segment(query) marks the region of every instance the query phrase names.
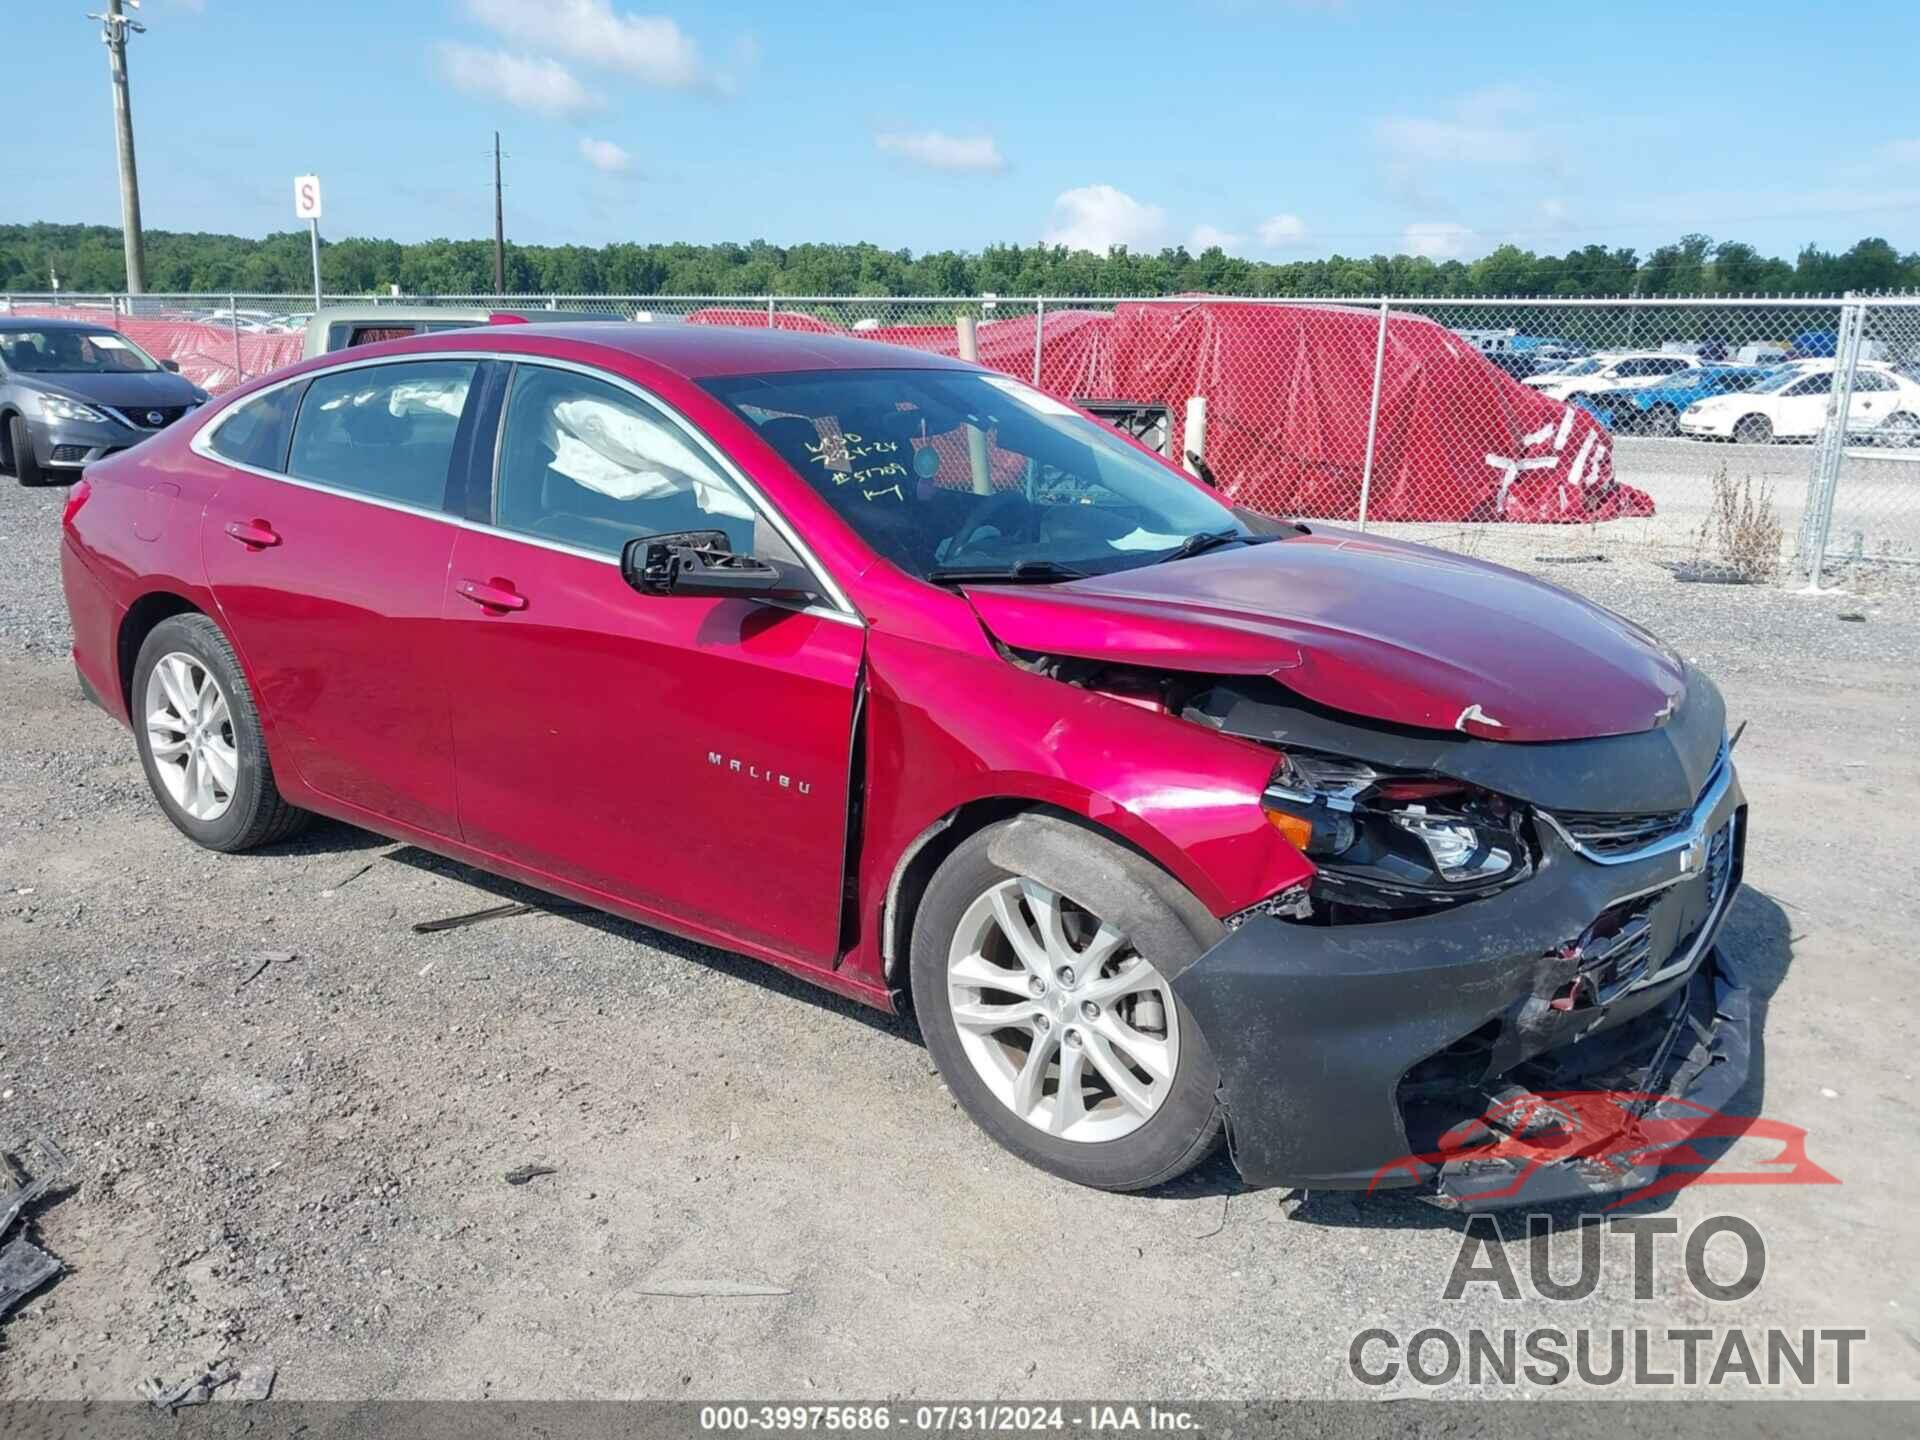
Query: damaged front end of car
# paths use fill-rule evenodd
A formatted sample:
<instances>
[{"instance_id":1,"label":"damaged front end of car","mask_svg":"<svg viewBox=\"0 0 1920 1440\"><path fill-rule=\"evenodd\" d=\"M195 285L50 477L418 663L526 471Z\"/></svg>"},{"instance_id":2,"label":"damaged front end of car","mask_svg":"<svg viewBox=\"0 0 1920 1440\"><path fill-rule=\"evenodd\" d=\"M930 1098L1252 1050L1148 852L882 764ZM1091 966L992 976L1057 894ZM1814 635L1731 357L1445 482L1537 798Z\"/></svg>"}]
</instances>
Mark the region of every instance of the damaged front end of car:
<instances>
[{"instance_id":1,"label":"damaged front end of car","mask_svg":"<svg viewBox=\"0 0 1920 1440\"><path fill-rule=\"evenodd\" d=\"M1283 752L1265 803L1272 819L1320 868L1307 893L1288 913L1250 915L1173 982L1206 1033L1220 1067L1236 1162L1248 1181L1322 1188L1417 1188L1442 1203L1473 1209L1613 1193L1637 1183L1633 1173L1572 1145L1559 1163L1522 1162L1478 1149L1451 1160L1446 1146L1488 1114L1525 1113L1514 1101L1531 1094L1603 1089L1717 1104L1744 1082L1750 1019L1746 991L1714 943L1742 874L1746 817L1717 690L1690 670L1684 700L1662 726L1636 734L1530 745L1405 730L1328 713L1265 681L1224 681L1193 696L1183 714Z\"/></svg>"},{"instance_id":2,"label":"damaged front end of car","mask_svg":"<svg viewBox=\"0 0 1920 1440\"><path fill-rule=\"evenodd\" d=\"M1249 1183L1349 1189L1409 1188L1440 1204L1471 1209L1620 1194L1646 1178L1571 1139L1563 1156L1507 1156L1487 1144L1448 1148L1531 1110L1527 1098L1595 1089L1720 1107L1745 1081L1751 1019L1747 991L1714 942L1741 878L1747 817L1716 687L1690 667L1671 713L1641 732L1530 744L1392 725L1310 703L1272 677L1159 674L1025 654L1008 658L1056 678L1274 749L1277 763L1261 804L1270 823L1317 867L1311 881L1226 918L1227 935L1170 978L1215 1054L1235 1163Z\"/></svg>"}]
</instances>

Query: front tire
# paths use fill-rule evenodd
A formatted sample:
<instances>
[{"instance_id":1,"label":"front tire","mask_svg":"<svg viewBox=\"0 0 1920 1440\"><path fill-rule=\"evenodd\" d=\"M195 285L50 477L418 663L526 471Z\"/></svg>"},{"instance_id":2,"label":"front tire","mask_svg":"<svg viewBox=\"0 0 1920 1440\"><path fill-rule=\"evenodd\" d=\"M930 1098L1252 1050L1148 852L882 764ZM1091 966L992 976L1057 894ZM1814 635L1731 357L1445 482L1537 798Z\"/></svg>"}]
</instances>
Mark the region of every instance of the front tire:
<instances>
[{"instance_id":1,"label":"front tire","mask_svg":"<svg viewBox=\"0 0 1920 1440\"><path fill-rule=\"evenodd\" d=\"M1647 412L1642 424L1643 433L1653 437L1668 438L1678 434L1678 413L1671 407L1657 404Z\"/></svg>"},{"instance_id":2,"label":"front tire","mask_svg":"<svg viewBox=\"0 0 1920 1440\"><path fill-rule=\"evenodd\" d=\"M134 669L130 706L138 750L152 791L170 822L197 843L215 851L238 852L285 839L310 823L311 813L290 806L279 793L264 742L257 708L230 642L210 618L195 612L171 617L156 625L142 645Z\"/></svg>"},{"instance_id":3,"label":"front tire","mask_svg":"<svg viewBox=\"0 0 1920 1440\"><path fill-rule=\"evenodd\" d=\"M1737 422L1732 431L1732 438L1736 443L1749 444L1771 444L1774 437L1773 426L1765 415L1747 415Z\"/></svg>"},{"instance_id":4,"label":"front tire","mask_svg":"<svg viewBox=\"0 0 1920 1440\"><path fill-rule=\"evenodd\" d=\"M23 416L15 415L8 418L8 443L14 476L22 486L36 486L45 483L47 476L37 460L26 420Z\"/></svg>"},{"instance_id":5,"label":"front tire","mask_svg":"<svg viewBox=\"0 0 1920 1440\"><path fill-rule=\"evenodd\" d=\"M1112 925L1038 882L1001 868L987 854L1001 826L993 826L963 841L935 874L916 913L911 945L911 982L916 1014L929 1051L954 1096L978 1125L1007 1150L1054 1175L1096 1188L1127 1192L1166 1183L1201 1162L1217 1145L1223 1126L1216 1065L1196 1022L1153 963ZM1107 849L1135 864L1138 858L1089 833L1075 841L1115 874Z\"/></svg>"}]
</instances>

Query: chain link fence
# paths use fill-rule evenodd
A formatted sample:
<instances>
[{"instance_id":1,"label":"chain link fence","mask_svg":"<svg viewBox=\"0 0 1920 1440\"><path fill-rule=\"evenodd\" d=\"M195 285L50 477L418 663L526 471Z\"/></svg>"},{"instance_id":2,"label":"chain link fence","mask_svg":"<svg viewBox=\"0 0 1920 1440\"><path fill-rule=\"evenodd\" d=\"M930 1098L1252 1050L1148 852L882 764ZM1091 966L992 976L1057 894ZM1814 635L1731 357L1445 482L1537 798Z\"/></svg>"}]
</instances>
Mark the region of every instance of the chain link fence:
<instances>
[{"instance_id":1,"label":"chain link fence","mask_svg":"<svg viewBox=\"0 0 1920 1440\"><path fill-rule=\"evenodd\" d=\"M715 324L853 336L973 359L1088 407L1194 471L1207 471L1235 501L1272 513L1342 522L1523 565L1607 560L1658 564L1690 578L1750 582L1910 583L1920 579L1920 297L1553 300L1328 298L1324 299L782 296L327 296L326 305L392 309L394 325L364 324L369 339L405 332L424 308L475 321L494 311L589 313L643 322ZM88 318L112 326L216 394L300 358L312 298L281 295L39 295L0 296L0 313Z\"/></svg>"}]
</instances>

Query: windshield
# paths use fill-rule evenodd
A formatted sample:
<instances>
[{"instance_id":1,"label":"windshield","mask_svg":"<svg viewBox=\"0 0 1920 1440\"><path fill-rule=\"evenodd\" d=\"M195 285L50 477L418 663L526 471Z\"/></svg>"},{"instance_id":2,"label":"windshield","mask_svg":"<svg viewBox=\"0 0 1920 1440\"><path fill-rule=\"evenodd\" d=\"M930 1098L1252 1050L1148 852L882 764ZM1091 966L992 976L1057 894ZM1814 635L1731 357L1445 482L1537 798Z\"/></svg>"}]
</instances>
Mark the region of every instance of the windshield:
<instances>
[{"instance_id":1,"label":"windshield","mask_svg":"<svg viewBox=\"0 0 1920 1440\"><path fill-rule=\"evenodd\" d=\"M61 327L41 330L12 330L0 332L0 357L10 369L26 373L143 373L161 368L152 358L126 338L111 331Z\"/></svg>"},{"instance_id":2,"label":"windshield","mask_svg":"<svg viewBox=\"0 0 1920 1440\"><path fill-rule=\"evenodd\" d=\"M1595 358L1586 358L1569 363L1555 372L1556 375L1573 376L1595 373L1603 368L1604 362Z\"/></svg>"},{"instance_id":3,"label":"windshield","mask_svg":"<svg viewBox=\"0 0 1920 1440\"><path fill-rule=\"evenodd\" d=\"M1099 424L1012 378L969 371L877 369L718 377L701 383L742 417L876 550L920 578L1003 578L1042 581L1134 568L1213 544L1253 538L1225 504Z\"/></svg>"}]
</instances>

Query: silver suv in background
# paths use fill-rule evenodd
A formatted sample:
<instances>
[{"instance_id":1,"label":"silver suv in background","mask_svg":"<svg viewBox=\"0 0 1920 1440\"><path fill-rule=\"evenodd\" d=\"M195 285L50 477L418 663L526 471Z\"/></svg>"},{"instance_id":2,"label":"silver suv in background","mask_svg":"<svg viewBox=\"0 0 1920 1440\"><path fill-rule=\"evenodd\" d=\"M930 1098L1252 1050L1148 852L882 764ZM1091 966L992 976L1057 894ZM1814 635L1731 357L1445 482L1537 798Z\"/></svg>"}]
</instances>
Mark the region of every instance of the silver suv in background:
<instances>
[{"instance_id":1,"label":"silver suv in background","mask_svg":"<svg viewBox=\"0 0 1920 1440\"><path fill-rule=\"evenodd\" d=\"M208 394L181 376L174 361L158 361L129 339L104 325L74 320L0 317L0 463L23 484L36 484L134 446L206 402Z\"/></svg>"}]
</instances>

